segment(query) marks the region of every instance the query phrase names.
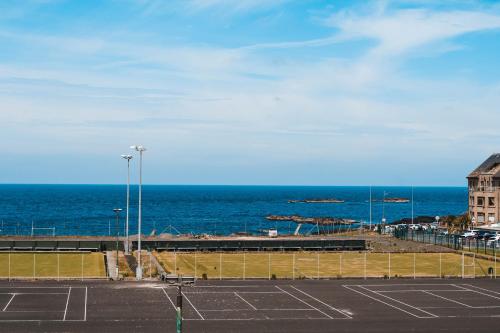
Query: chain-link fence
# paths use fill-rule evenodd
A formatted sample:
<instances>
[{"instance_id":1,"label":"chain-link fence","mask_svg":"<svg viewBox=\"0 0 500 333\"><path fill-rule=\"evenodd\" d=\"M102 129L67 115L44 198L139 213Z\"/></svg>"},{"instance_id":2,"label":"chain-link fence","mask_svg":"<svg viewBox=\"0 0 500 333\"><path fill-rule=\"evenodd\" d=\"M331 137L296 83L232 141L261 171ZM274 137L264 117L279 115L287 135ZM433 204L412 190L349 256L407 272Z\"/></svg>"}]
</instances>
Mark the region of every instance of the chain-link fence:
<instances>
[{"instance_id":1,"label":"chain-link fence","mask_svg":"<svg viewBox=\"0 0 500 333\"><path fill-rule=\"evenodd\" d=\"M167 272L179 275L188 275L203 279L295 279L362 278L390 278L401 277L408 278L431 277L497 277L497 261L478 258L474 255L450 253L384 253L362 252L306 252L236 252L229 253L221 252L217 253L189 252L156 252L155 256Z\"/></svg>"},{"instance_id":2,"label":"chain-link fence","mask_svg":"<svg viewBox=\"0 0 500 333\"><path fill-rule=\"evenodd\" d=\"M106 270L104 262L104 254L97 252L72 252L68 253L40 252L4 252L0 254L0 279L52 279L56 280L73 279L88 279L107 278Z\"/></svg>"},{"instance_id":3,"label":"chain-link fence","mask_svg":"<svg viewBox=\"0 0 500 333\"><path fill-rule=\"evenodd\" d=\"M443 246L457 250L460 250L489 255L496 256L500 249L500 242L486 239L480 239L472 237L464 237L460 235L452 234L445 234L438 231L430 230L431 231L419 230L410 230L406 229L395 229L393 233L394 237L405 240L410 240L425 243Z\"/></svg>"}]
</instances>

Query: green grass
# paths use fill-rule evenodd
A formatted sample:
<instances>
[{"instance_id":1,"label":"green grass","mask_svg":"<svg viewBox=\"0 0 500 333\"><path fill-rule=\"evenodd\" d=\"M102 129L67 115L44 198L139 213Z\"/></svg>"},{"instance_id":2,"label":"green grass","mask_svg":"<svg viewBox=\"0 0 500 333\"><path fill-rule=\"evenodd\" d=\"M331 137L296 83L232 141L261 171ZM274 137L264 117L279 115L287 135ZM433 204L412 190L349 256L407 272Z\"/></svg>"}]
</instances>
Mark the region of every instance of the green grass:
<instances>
[{"instance_id":1,"label":"green grass","mask_svg":"<svg viewBox=\"0 0 500 333\"><path fill-rule=\"evenodd\" d=\"M195 275L200 279L205 273L208 279L233 278L270 278L274 276L278 278L324 278L359 277L457 277L462 275L462 255L453 253L392 253L348 252L277 252L223 253L190 253L158 252L155 255L168 272L185 275ZM465 256L464 275L469 276L488 276L488 267L496 269L495 262L481 259Z\"/></svg>"},{"instance_id":2,"label":"green grass","mask_svg":"<svg viewBox=\"0 0 500 333\"><path fill-rule=\"evenodd\" d=\"M10 253L0 253L0 278L36 278L34 279L55 278L65 279L72 278L105 278L106 274L104 262L104 255L101 253L56 253L24 252L22 253L16 252Z\"/></svg>"}]
</instances>

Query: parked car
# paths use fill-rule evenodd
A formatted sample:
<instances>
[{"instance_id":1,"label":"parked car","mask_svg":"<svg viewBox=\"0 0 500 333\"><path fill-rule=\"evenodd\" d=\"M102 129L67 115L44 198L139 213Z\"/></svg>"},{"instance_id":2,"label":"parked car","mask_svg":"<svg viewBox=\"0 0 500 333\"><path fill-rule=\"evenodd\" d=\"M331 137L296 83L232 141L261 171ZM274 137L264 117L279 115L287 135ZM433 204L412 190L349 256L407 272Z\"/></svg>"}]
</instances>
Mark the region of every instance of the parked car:
<instances>
[{"instance_id":1,"label":"parked car","mask_svg":"<svg viewBox=\"0 0 500 333\"><path fill-rule=\"evenodd\" d=\"M408 227L410 230L418 230L420 229L420 225L416 224L409 224Z\"/></svg>"},{"instance_id":2,"label":"parked car","mask_svg":"<svg viewBox=\"0 0 500 333\"><path fill-rule=\"evenodd\" d=\"M468 238L473 238L477 237L477 232L473 230L472 231L468 231L462 234L461 237Z\"/></svg>"},{"instance_id":3,"label":"parked car","mask_svg":"<svg viewBox=\"0 0 500 333\"><path fill-rule=\"evenodd\" d=\"M497 244L496 247L498 247L498 242L499 244L500 239L500 235L498 234L495 235L491 237L487 240L487 246L491 246L494 242L495 243Z\"/></svg>"}]
</instances>

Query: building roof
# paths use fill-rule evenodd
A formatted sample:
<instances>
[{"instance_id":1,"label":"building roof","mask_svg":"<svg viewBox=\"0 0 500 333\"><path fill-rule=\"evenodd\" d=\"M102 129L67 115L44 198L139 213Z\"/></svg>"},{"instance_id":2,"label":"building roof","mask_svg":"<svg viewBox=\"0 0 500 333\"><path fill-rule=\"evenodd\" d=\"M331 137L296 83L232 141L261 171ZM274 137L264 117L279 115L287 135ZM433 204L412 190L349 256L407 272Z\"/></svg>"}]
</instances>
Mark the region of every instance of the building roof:
<instances>
[{"instance_id":1,"label":"building roof","mask_svg":"<svg viewBox=\"0 0 500 333\"><path fill-rule=\"evenodd\" d=\"M500 153L496 153L494 154L493 154L487 159L484 162L468 175L468 178L478 177L481 174L489 174L494 176L495 177L500 177Z\"/></svg>"}]
</instances>

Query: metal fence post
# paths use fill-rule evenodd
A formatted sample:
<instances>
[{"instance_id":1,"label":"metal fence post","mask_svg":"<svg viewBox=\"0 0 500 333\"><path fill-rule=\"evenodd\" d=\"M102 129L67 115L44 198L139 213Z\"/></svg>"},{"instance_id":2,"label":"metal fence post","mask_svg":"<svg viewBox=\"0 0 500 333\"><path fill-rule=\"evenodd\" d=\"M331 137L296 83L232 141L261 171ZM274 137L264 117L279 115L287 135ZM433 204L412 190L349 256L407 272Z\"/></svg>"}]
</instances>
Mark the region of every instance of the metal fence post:
<instances>
[{"instance_id":1,"label":"metal fence post","mask_svg":"<svg viewBox=\"0 0 500 333\"><path fill-rule=\"evenodd\" d=\"M222 251L219 256L219 279L222 280Z\"/></svg>"},{"instance_id":2,"label":"metal fence post","mask_svg":"<svg viewBox=\"0 0 500 333\"><path fill-rule=\"evenodd\" d=\"M293 253L292 256L292 279L295 280L295 253Z\"/></svg>"},{"instance_id":3,"label":"metal fence post","mask_svg":"<svg viewBox=\"0 0 500 333\"><path fill-rule=\"evenodd\" d=\"M442 278L442 254L440 251L439 256L439 278Z\"/></svg>"},{"instance_id":4,"label":"metal fence post","mask_svg":"<svg viewBox=\"0 0 500 333\"><path fill-rule=\"evenodd\" d=\"M364 277L365 281L367 277L367 254L368 253L364 252Z\"/></svg>"},{"instance_id":5,"label":"metal fence post","mask_svg":"<svg viewBox=\"0 0 500 333\"><path fill-rule=\"evenodd\" d=\"M268 278L270 281L271 277L271 253L269 253L268 256Z\"/></svg>"},{"instance_id":6,"label":"metal fence post","mask_svg":"<svg viewBox=\"0 0 500 333\"><path fill-rule=\"evenodd\" d=\"M244 251L243 256L243 280L247 279L246 278L246 254Z\"/></svg>"},{"instance_id":7,"label":"metal fence post","mask_svg":"<svg viewBox=\"0 0 500 333\"><path fill-rule=\"evenodd\" d=\"M389 251L388 256L388 264L389 272L388 277L390 280L391 274L391 254Z\"/></svg>"},{"instance_id":8,"label":"metal fence post","mask_svg":"<svg viewBox=\"0 0 500 333\"><path fill-rule=\"evenodd\" d=\"M462 280L464 277L464 253L462 253Z\"/></svg>"},{"instance_id":9,"label":"metal fence post","mask_svg":"<svg viewBox=\"0 0 500 333\"><path fill-rule=\"evenodd\" d=\"M37 254L33 253L33 278L35 281L36 277L36 255Z\"/></svg>"},{"instance_id":10,"label":"metal fence post","mask_svg":"<svg viewBox=\"0 0 500 333\"><path fill-rule=\"evenodd\" d=\"M339 274L341 278L342 276L342 251L339 256Z\"/></svg>"},{"instance_id":11,"label":"metal fence post","mask_svg":"<svg viewBox=\"0 0 500 333\"><path fill-rule=\"evenodd\" d=\"M413 274L413 278L416 279L416 254L414 251L413 266L414 266L413 269L414 267Z\"/></svg>"},{"instance_id":12,"label":"metal fence post","mask_svg":"<svg viewBox=\"0 0 500 333\"><path fill-rule=\"evenodd\" d=\"M195 250L194 255L194 276L196 279L197 275L197 254Z\"/></svg>"},{"instance_id":13,"label":"metal fence post","mask_svg":"<svg viewBox=\"0 0 500 333\"><path fill-rule=\"evenodd\" d=\"M151 257L152 255L150 251L149 253L149 274L150 272L149 276L151 280L152 276L152 269L151 260L152 262Z\"/></svg>"},{"instance_id":14,"label":"metal fence post","mask_svg":"<svg viewBox=\"0 0 500 333\"><path fill-rule=\"evenodd\" d=\"M177 274L177 254L175 250L174 251L174 273Z\"/></svg>"},{"instance_id":15,"label":"metal fence post","mask_svg":"<svg viewBox=\"0 0 500 333\"><path fill-rule=\"evenodd\" d=\"M8 279L10 282L11 276L11 252L9 252L8 257Z\"/></svg>"},{"instance_id":16,"label":"metal fence post","mask_svg":"<svg viewBox=\"0 0 500 333\"><path fill-rule=\"evenodd\" d=\"M494 276L496 280L497 277L497 264L496 251L494 254Z\"/></svg>"},{"instance_id":17,"label":"metal fence post","mask_svg":"<svg viewBox=\"0 0 500 333\"><path fill-rule=\"evenodd\" d=\"M57 253L57 281L61 280L60 279L60 255L61 254Z\"/></svg>"},{"instance_id":18,"label":"metal fence post","mask_svg":"<svg viewBox=\"0 0 500 333\"><path fill-rule=\"evenodd\" d=\"M83 253L81 253L81 279L83 282L84 273L83 275L84 269L83 261L84 261ZM118 264L118 257L117 259L117 266Z\"/></svg>"},{"instance_id":19,"label":"metal fence post","mask_svg":"<svg viewBox=\"0 0 500 333\"><path fill-rule=\"evenodd\" d=\"M320 277L319 268L319 259L320 261L319 256L319 251L317 254L317 277L318 281Z\"/></svg>"}]
</instances>

